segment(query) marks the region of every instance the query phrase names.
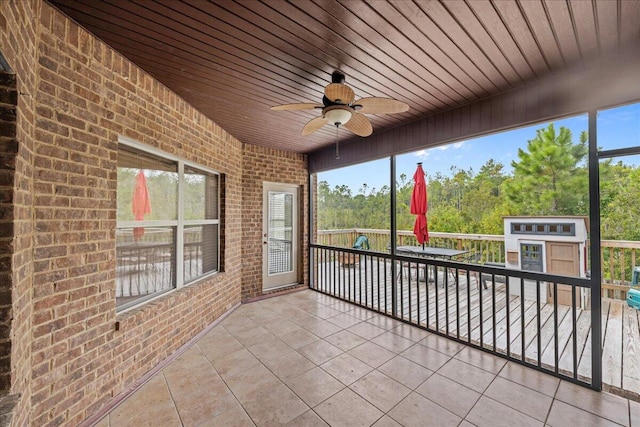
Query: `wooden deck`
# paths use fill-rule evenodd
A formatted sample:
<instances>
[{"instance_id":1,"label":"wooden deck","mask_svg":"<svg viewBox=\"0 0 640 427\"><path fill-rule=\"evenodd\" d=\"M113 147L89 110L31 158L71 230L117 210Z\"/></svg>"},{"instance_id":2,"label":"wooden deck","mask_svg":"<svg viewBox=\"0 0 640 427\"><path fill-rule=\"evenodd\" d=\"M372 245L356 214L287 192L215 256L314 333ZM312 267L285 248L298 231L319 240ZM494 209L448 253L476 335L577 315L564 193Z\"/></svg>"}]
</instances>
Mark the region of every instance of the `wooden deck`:
<instances>
[{"instance_id":1,"label":"wooden deck","mask_svg":"<svg viewBox=\"0 0 640 427\"><path fill-rule=\"evenodd\" d=\"M396 307L396 317L441 333L480 346L570 377L576 372L578 380L591 383L591 311L577 308L574 315L570 307L559 305L556 310L553 304L524 299L516 295L507 295L504 283L495 283L486 289L478 286L476 276L459 270L456 281L453 274L445 274L444 270L432 275L434 283L418 280L415 270L405 272L396 278L398 285ZM603 389L636 400L640 400L640 331L638 310L629 307L623 301L603 300L602 312L603 364ZM330 261L319 265L316 284L320 290L384 313L392 314L392 305L390 264L382 262L344 267Z\"/></svg>"}]
</instances>

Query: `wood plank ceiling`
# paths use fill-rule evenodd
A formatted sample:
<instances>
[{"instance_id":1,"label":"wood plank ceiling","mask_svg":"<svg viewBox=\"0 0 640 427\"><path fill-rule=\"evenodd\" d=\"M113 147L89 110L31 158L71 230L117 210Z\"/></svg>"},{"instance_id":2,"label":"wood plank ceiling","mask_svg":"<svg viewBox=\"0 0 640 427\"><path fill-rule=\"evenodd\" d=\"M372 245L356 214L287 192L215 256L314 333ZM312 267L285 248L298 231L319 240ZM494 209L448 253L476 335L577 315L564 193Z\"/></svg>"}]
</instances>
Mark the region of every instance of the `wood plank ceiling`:
<instances>
[{"instance_id":1,"label":"wood plank ceiling","mask_svg":"<svg viewBox=\"0 0 640 427\"><path fill-rule=\"evenodd\" d=\"M329 124L309 137L299 134L306 122L320 114L320 110L290 111L270 111L271 106L288 103L319 102L334 70L342 70L358 98L371 96L396 98L411 106L407 113L369 116L375 133L514 88L574 66L587 65L617 51L637 48L640 37L640 0L510 0L392 1L328 0L100 0L48 0L52 4L184 98L242 142L304 153L355 137L343 128L337 133Z\"/></svg>"}]
</instances>

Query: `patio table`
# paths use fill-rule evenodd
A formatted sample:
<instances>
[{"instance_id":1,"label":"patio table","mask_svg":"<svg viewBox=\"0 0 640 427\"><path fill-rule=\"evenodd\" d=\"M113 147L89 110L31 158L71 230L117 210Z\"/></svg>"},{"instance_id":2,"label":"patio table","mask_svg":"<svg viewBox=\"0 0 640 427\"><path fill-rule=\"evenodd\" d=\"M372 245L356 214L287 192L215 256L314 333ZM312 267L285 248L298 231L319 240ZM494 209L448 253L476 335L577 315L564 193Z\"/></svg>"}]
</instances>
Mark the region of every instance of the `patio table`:
<instances>
[{"instance_id":1,"label":"patio table","mask_svg":"<svg viewBox=\"0 0 640 427\"><path fill-rule=\"evenodd\" d=\"M409 246L408 246L398 246L396 249L396 254L407 255L413 255L426 258L438 258L451 260L461 255L468 253L468 250L460 250L448 248L436 247ZM452 275L455 284L456 280L455 274L447 268L447 272ZM429 281L432 282L434 278L430 278Z\"/></svg>"}]
</instances>

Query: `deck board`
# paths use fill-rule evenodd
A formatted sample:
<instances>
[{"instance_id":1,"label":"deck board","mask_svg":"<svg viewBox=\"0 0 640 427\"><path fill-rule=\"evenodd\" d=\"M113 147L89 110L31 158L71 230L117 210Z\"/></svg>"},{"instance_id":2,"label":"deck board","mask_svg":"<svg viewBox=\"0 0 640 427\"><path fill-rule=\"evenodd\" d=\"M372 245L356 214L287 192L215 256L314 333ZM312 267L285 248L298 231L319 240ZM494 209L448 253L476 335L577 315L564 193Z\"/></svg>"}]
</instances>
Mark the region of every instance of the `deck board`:
<instances>
[{"instance_id":1,"label":"deck board","mask_svg":"<svg viewBox=\"0 0 640 427\"><path fill-rule=\"evenodd\" d=\"M507 354L507 339L510 357L523 360L523 332L524 336L524 359L529 363L555 371L554 322L554 305L540 301L539 312L535 301L505 294L505 284L497 283L487 289L478 286L476 277L460 274L455 282L440 269L436 274L431 270L428 276L436 279L435 283L426 281L423 273L420 280L414 269L412 274L404 274L391 278L390 263L370 263L365 266L340 267L329 261L326 266L319 268L317 280L322 290L379 312L392 314L392 289L393 279L397 280L398 293L396 315L404 320L473 344ZM640 318L638 310L629 307L622 301L602 299L603 389L631 397L640 398ZM562 374L573 378L574 365L574 333L572 313L569 307L558 305L558 362L557 370ZM575 335L577 355L577 378L586 382L591 381L591 310L576 309ZM325 289L323 283L332 283L335 278L338 282ZM538 334L538 320L542 328ZM507 338L507 321L509 325L509 333ZM541 351L538 355L538 341ZM507 300L509 315L507 319Z\"/></svg>"},{"instance_id":2,"label":"deck board","mask_svg":"<svg viewBox=\"0 0 640 427\"><path fill-rule=\"evenodd\" d=\"M623 306L624 311L623 318L623 329L624 333L623 340L624 345L623 356L622 388L625 390L640 390L640 350L638 346L640 343L640 334L638 318L638 310L628 306Z\"/></svg>"},{"instance_id":3,"label":"deck board","mask_svg":"<svg viewBox=\"0 0 640 427\"><path fill-rule=\"evenodd\" d=\"M609 385L617 389L622 389L622 353L623 349L622 338L622 305L618 304L611 304L605 332L605 344L603 349L602 362L602 369L603 381Z\"/></svg>"}]
</instances>

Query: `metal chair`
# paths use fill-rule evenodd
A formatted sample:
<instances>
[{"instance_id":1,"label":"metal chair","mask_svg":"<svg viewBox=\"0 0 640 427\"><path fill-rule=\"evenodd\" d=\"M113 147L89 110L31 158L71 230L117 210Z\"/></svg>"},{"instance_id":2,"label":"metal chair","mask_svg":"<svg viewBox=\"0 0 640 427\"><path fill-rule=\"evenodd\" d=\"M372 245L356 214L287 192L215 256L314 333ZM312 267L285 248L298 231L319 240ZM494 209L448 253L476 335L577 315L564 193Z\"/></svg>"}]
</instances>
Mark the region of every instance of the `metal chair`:
<instances>
[{"instance_id":1,"label":"metal chair","mask_svg":"<svg viewBox=\"0 0 640 427\"><path fill-rule=\"evenodd\" d=\"M473 252L461 260L464 262L470 264L481 264L482 253L478 252ZM488 289L487 285L486 280L482 279L482 275L477 271L471 271L470 273L475 276L476 280L476 287L478 288L481 281L484 289Z\"/></svg>"}]
</instances>

